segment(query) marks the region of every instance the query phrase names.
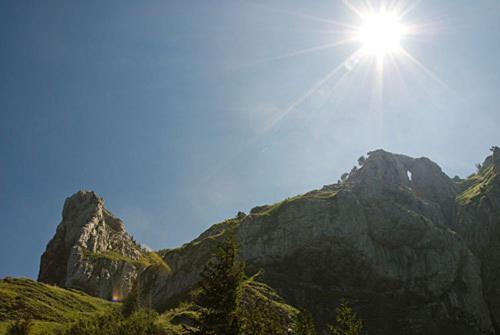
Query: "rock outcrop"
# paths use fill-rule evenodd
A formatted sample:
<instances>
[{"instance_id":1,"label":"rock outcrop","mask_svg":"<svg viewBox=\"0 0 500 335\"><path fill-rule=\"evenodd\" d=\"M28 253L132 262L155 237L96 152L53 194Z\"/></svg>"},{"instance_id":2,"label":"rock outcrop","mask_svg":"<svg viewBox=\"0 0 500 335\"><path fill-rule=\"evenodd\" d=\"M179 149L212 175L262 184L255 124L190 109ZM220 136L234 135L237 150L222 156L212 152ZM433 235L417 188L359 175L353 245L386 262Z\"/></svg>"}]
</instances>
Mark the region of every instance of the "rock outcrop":
<instances>
[{"instance_id":1,"label":"rock outcrop","mask_svg":"<svg viewBox=\"0 0 500 335\"><path fill-rule=\"evenodd\" d=\"M178 248L157 252L172 271L163 271L161 267L145 267L127 272L109 263L103 266L87 261L86 252L104 253L108 250L119 250L120 255L135 260L141 259L141 249L129 244L121 222L109 219L111 226L122 228L97 230L98 222L109 222L102 205L88 206L93 202L78 200L76 205L69 205L74 197L86 197L88 193L78 194L67 200L62 222L42 259L41 280L65 286L81 288L92 294L101 295L100 286L106 287L107 280L101 277L126 278L129 287L136 276L142 293L159 311L174 306L197 285L202 268L210 258L219 240L225 237L229 227L234 228L241 247L241 256L250 274L263 268L262 281L276 290L288 303L310 309L321 328L334 321L335 308L344 297L363 318L369 334L500 334L500 176L500 149L493 147L493 155L487 158L480 171L466 180L450 179L437 164L426 158L413 158L380 150L373 151L341 182L288 199L276 204L256 207L246 214L240 212L236 217L214 225L193 241ZM83 277L93 283L90 289L80 284ZM96 211L83 208L101 208L101 215L90 215ZM79 208L68 212L80 214L66 214L66 207ZM98 240L97 235L109 242L93 242Z\"/></svg>"},{"instance_id":2,"label":"rock outcrop","mask_svg":"<svg viewBox=\"0 0 500 335\"><path fill-rule=\"evenodd\" d=\"M460 183L463 191L457 199L458 207L458 219L454 223L453 227L464 239L472 251L480 259L485 298L488 304L496 332L500 334L500 147L491 147L492 155L487 158L478 172Z\"/></svg>"},{"instance_id":3,"label":"rock outcrop","mask_svg":"<svg viewBox=\"0 0 500 335\"><path fill-rule=\"evenodd\" d=\"M80 289L92 295L108 299L120 299L130 291L139 273L145 267L144 260L147 252L138 245L125 230L124 223L105 208L103 199L97 196L94 192L80 191L66 199L62 215L62 221L57 228L56 234L48 244L47 248L42 256L38 280L45 283L54 284L62 287Z\"/></svg>"}]
</instances>

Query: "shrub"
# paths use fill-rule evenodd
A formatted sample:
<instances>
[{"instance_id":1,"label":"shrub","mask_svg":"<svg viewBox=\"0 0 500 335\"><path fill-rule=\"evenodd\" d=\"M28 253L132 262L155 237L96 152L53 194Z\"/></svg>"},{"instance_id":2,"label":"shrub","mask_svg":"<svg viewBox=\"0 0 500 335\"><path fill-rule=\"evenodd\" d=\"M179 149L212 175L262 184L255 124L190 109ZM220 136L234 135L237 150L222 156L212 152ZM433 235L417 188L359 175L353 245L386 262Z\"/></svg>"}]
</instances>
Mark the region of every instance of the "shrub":
<instances>
[{"instance_id":1,"label":"shrub","mask_svg":"<svg viewBox=\"0 0 500 335\"><path fill-rule=\"evenodd\" d=\"M336 310L336 326L329 326L330 333L333 335L358 335L362 334L363 324L361 319L352 309L347 303L346 301L342 301L340 305Z\"/></svg>"},{"instance_id":2,"label":"shrub","mask_svg":"<svg viewBox=\"0 0 500 335\"><path fill-rule=\"evenodd\" d=\"M8 326L7 331L7 335L27 335L29 334L32 327L32 320L29 318L24 318L13 322Z\"/></svg>"},{"instance_id":3,"label":"shrub","mask_svg":"<svg viewBox=\"0 0 500 335\"><path fill-rule=\"evenodd\" d=\"M124 317L119 311L114 311L110 313L100 315L93 318L81 320L69 327L69 328L64 335L125 335L129 334L138 335L159 335L163 334L161 327L157 324L159 315L155 312L150 310L141 309L134 313L128 317Z\"/></svg>"}]
</instances>

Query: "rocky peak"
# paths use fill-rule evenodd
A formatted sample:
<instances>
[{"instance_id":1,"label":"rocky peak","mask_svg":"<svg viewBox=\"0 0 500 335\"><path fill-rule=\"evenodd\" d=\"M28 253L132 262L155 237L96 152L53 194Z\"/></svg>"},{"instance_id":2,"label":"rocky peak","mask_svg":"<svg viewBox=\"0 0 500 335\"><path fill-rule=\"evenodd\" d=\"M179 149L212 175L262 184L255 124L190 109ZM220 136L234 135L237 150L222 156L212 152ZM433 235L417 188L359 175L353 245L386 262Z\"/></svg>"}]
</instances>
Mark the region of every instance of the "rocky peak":
<instances>
[{"instance_id":1,"label":"rocky peak","mask_svg":"<svg viewBox=\"0 0 500 335\"><path fill-rule=\"evenodd\" d=\"M496 163L500 163L500 147L496 146L492 146L491 150L493 153L494 160Z\"/></svg>"},{"instance_id":2,"label":"rocky peak","mask_svg":"<svg viewBox=\"0 0 500 335\"><path fill-rule=\"evenodd\" d=\"M441 169L438 165L429 159L424 157L420 158L414 158L403 155L391 153L383 150L377 150L368 153L368 157L364 162L360 169L355 170L349 177L349 182L359 189L367 189L374 194L384 192L390 190L396 190L402 187L411 188L424 196L433 194L438 189L442 189L451 196L456 196L456 191L453 182Z\"/></svg>"},{"instance_id":3,"label":"rocky peak","mask_svg":"<svg viewBox=\"0 0 500 335\"><path fill-rule=\"evenodd\" d=\"M480 170L479 173L484 173L487 168L492 167L495 171L499 171L500 169L500 148L496 146L492 146L489 150L493 153L492 154L486 158L482 165Z\"/></svg>"},{"instance_id":4,"label":"rocky peak","mask_svg":"<svg viewBox=\"0 0 500 335\"><path fill-rule=\"evenodd\" d=\"M81 190L67 198L63 207L61 228L64 228L66 242L70 244L77 243L79 239L89 237L84 233L94 230L106 231L103 237L107 238L109 234L116 235L128 239L131 237L126 233L124 223L104 207L104 200L92 191ZM84 241L79 241L85 243L85 247L93 252L102 251L106 251L108 247L106 240L100 239L96 234L95 238Z\"/></svg>"},{"instance_id":5,"label":"rocky peak","mask_svg":"<svg viewBox=\"0 0 500 335\"><path fill-rule=\"evenodd\" d=\"M253 208L248 215L240 215L211 227L196 239L179 248L165 251L164 257L172 268L172 275L163 276L151 271L140 278L145 280L142 286L152 300L153 306L162 309L194 287L199 279L199 273L215 248L217 239L223 238L230 225L240 242L240 255L246 262L248 271L263 269L263 281L275 289L291 303L310 309L319 322L331 323L336 301L347 297L365 318L367 329L374 334L489 334L492 330L492 322L483 294L480 264L459 235L447 226L453 220L456 191L454 182L444 174L437 164L426 158L414 158L378 150L370 153L359 169L355 169L342 182L287 199L278 203Z\"/></svg>"},{"instance_id":6,"label":"rocky peak","mask_svg":"<svg viewBox=\"0 0 500 335\"><path fill-rule=\"evenodd\" d=\"M65 200L62 216L62 220L52 240L48 243L46 251L42 254L38 280L44 282L70 288L82 289L88 293L105 298L110 298L117 292L124 296L131 288L134 280L142 266L141 260L145 253L126 231L123 222L104 207L104 200L94 192L81 190Z\"/></svg>"},{"instance_id":7,"label":"rocky peak","mask_svg":"<svg viewBox=\"0 0 500 335\"><path fill-rule=\"evenodd\" d=\"M368 153L368 157L359 169L353 171L348 178L348 182L356 194L362 198L367 199L393 198L398 201L402 200L412 209L427 207L435 213L431 216L440 216L442 223L450 224L454 217L455 199L457 195L457 188L454 183L441 169L436 163L425 157L415 158L382 150L377 150Z\"/></svg>"}]
</instances>

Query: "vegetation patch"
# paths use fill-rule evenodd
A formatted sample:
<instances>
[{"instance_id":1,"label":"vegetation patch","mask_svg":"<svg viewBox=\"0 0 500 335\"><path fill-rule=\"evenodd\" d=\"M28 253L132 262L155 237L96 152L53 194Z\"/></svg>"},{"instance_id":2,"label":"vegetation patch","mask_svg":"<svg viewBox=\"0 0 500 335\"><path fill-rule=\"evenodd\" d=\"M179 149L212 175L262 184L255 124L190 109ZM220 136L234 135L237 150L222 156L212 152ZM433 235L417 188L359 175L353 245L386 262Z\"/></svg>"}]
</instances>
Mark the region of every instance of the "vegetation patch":
<instances>
[{"instance_id":1,"label":"vegetation patch","mask_svg":"<svg viewBox=\"0 0 500 335\"><path fill-rule=\"evenodd\" d=\"M79 291L73 290L68 290L53 286L36 282L29 279L8 278L0 281L0 321L4 322L8 322L12 320L18 320L25 317L31 317L35 322L34 329L51 327L55 323L61 323L73 321L82 317L104 312L113 308L113 304L105 300L93 297Z\"/></svg>"},{"instance_id":2,"label":"vegetation patch","mask_svg":"<svg viewBox=\"0 0 500 335\"><path fill-rule=\"evenodd\" d=\"M86 253L85 257L94 260L105 259L110 261L119 262L124 262L133 265L133 266L146 268L150 266L155 266L162 270L167 272L171 272L171 269L166 262L162 259L160 255L154 251L145 253L138 259L134 259L121 254L115 251L109 250L104 252L94 253Z\"/></svg>"},{"instance_id":3,"label":"vegetation patch","mask_svg":"<svg viewBox=\"0 0 500 335\"><path fill-rule=\"evenodd\" d=\"M139 263L146 267L153 266L160 270L164 271L168 273L171 273L172 271L170 267L157 252L149 252L139 258Z\"/></svg>"},{"instance_id":4,"label":"vegetation patch","mask_svg":"<svg viewBox=\"0 0 500 335\"><path fill-rule=\"evenodd\" d=\"M250 213L253 215L262 216L266 216L270 215L274 212L282 207L282 206L302 198L305 197L302 195L296 195L298 196L291 197L284 200L280 202L270 205L266 205L253 208Z\"/></svg>"},{"instance_id":5,"label":"vegetation patch","mask_svg":"<svg viewBox=\"0 0 500 335\"><path fill-rule=\"evenodd\" d=\"M490 164L490 165L482 168L478 173L471 176L464 181L463 182L464 185L468 186L459 196L458 194L457 200L460 204L465 205L469 204L476 199L478 199L485 194L489 192L495 183L497 176L494 164Z\"/></svg>"},{"instance_id":6,"label":"vegetation patch","mask_svg":"<svg viewBox=\"0 0 500 335\"><path fill-rule=\"evenodd\" d=\"M112 304L104 300L90 296L79 291L73 290L68 290L34 281L29 279L6 278L0 281L0 321L11 320L15 320L28 315L32 318L38 320L61 322L72 320L84 314L91 314L97 312L102 312L111 308Z\"/></svg>"}]
</instances>

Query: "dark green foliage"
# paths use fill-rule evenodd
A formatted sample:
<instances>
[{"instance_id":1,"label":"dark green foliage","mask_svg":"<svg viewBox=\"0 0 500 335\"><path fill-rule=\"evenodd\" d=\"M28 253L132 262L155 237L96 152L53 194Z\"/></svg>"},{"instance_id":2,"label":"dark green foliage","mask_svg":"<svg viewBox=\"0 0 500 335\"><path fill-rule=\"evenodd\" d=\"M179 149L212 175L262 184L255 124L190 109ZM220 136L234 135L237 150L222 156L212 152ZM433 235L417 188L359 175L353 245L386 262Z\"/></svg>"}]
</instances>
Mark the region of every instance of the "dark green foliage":
<instances>
[{"instance_id":1,"label":"dark green foliage","mask_svg":"<svg viewBox=\"0 0 500 335\"><path fill-rule=\"evenodd\" d=\"M316 331L315 327L314 320L311 313L308 310L304 309L300 309L300 311L298 315L297 314L296 328L295 332L299 335L316 335Z\"/></svg>"},{"instance_id":2,"label":"dark green foliage","mask_svg":"<svg viewBox=\"0 0 500 335\"><path fill-rule=\"evenodd\" d=\"M362 334L363 324L361 319L352 309L347 303L346 301L342 301L340 305L336 310L336 325L328 327L332 335L358 335Z\"/></svg>"},{"instance_id":3,"label":"dark green foliage","mask_svg":"<svg viewBox=\"0 0 500 335\"><path fill-rule=\"evenodd\" d=\"M142 309L132 314L128 317L123 316L119 311L115 311L97 316L87 319L83 319L75 323L69 327L63 335L126 335L130 334L137 335L159 335L164 333L158 324L158 314L154 311Z\"/></svg>"},{"instance_id":4,"label":"dark green foliage","mask_svg":"<svg viewBox=\"0 0 500 335\"><path fill-rule=\"evenodd\" d=\"M24 318L13 322L8 326L7 331L7 335L27 335L29 334L33 324L32 325L32 320L29 318Z\"/></svg>"},{"instance_id":5,"label":"dark green foliage","mask_svg":"<svg viewBox=\"0 0 500 335\"><path fill-rule=\"evenodd\" d=\"M264 335L273 334L278 335L287 334L286 328L283 327L280 317L272 309L271 303L267 301L257 300L253 300L248 306L242 314L241 319L241 334L250 335Z\"/></svg>"},{"instance_id":6,"label":"dark green foliage","mask_svg":"<svg viewBox=\"0 0 500 335\"><path fill-rule=\"evenodd\" d=\"M137 292L137 288L135 285L134 287L131 291L123 301L122 306L122 314L126 317L130 316L131 315L138 310L140 306L139 305Z\"/></svg>"},{"instance_id":7,"label":"dark green foliage","mask_svg":"<svg viewBox=\"0 0 500 335\"><path fill-rule=\"evenodd\" d=\"M199 330L196 334L211 335L235 335L239 334L239 304L241 296L241 289L244 278L243 265L237 258L238 252L238 247L233 233L231 231L225 240L217 246L217 250L213 258L204 268L201 274L200 288L195 299L197 304L201 309L200 315L197 326Z\"/></svg>"}]
</instances>

